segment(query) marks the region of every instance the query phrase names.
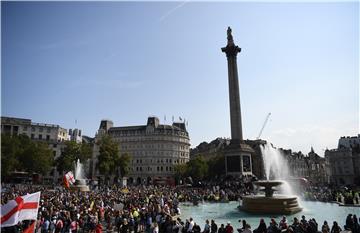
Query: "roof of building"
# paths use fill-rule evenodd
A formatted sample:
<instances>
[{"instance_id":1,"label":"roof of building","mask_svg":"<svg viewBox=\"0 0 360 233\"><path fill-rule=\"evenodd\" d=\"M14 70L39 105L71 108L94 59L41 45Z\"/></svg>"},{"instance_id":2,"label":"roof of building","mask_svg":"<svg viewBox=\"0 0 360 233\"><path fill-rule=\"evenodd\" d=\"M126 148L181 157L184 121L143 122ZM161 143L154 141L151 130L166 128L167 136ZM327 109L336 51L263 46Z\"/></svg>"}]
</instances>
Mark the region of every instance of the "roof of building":
<instances>
[{"instance_id":1,"label":"roof of building","mask_svg":"<svg viewBox=\"0 0 360 233\"><path fill-rule=\"evenodd\" d=\"M109 130L109 132L118 131L125 131L130 130L128 131L142 130L146 130L147 126L148 125L142 125L138 126L127 126L115 127L111 127ZM182 131L186 131L174 125L161 125L161 124L156 127L155 128L155 129L160 131L163 130L169 130Z\"/></svg>"}]
</instances>

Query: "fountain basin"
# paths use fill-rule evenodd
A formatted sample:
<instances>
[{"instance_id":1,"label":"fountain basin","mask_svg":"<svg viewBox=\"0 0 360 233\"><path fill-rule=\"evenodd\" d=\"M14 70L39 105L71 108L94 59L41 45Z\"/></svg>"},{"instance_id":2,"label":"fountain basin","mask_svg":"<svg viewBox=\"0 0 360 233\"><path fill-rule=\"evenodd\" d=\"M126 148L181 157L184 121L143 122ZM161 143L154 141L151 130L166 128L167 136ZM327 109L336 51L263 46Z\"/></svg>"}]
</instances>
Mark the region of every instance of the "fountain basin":
<instances>
[{"instance_id":1,"label":"fountain basin","mask_svg":"<svg viewBox=\"0 0 360 233\"><path fill-rule=\"evenodd\" d=\"M90 191L90 189L88 185L86 184L86 180L84 179L76 179L74 185L71 186L71 190L76 191L86 192Z\"/></svg>"},{"instance_id":2,"label":"fountain basin","mask_svg":"<svg viewBox=\"0 0 360 233\"><path fill-rule=\"evenodd\" d=\"M253 182L256 186L265 187L259 191L265 192L265 196L255 195L257 196L244 196L242 201L242 205L238 208L251 213L262 214L293 214L301 211L303 209L299 205L298 201L296 196L278 195L274 195L274 191L277 191L273 187L279 186L284 182L277 180L264 180L260 181Z\"/></svg>"},{"instance_id":3,"label":"fountain basin","mask_svg":"<svg viewBox=\"0 0 360 233\"><path fill-rule=\"evenodd\" d=\"M296 196L280 196L277 195L272 197L258 196L247 196L243 197L242 206L239 206L239 209L250 213L263 214L293 214L301 211L303 209L299 205Z\"/></svg>"}]
</instances>

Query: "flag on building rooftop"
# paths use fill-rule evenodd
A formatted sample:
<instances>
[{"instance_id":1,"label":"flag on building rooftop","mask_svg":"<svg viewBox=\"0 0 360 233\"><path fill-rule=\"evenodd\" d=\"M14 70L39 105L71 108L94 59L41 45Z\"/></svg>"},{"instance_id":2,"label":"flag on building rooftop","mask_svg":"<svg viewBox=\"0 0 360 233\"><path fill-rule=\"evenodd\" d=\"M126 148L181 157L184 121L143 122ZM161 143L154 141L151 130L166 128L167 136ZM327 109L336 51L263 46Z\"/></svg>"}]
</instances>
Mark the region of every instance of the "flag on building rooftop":
<instances>
[{"instance_id":1,"label":"flag on building rooftop","mask_svg":"<svg viewBox=\"0 0 360 233\"><path fill-rule=\"evenodd\" d=\"M35 192L37 193L28 194L24 196L20 196L16 198L1 206L1 219L0 221L1 227L7 227L16 225L20 222L24 220L36 220L37 218L39 204L40 196L40 192Z\"/></svg>"}]
</instances>

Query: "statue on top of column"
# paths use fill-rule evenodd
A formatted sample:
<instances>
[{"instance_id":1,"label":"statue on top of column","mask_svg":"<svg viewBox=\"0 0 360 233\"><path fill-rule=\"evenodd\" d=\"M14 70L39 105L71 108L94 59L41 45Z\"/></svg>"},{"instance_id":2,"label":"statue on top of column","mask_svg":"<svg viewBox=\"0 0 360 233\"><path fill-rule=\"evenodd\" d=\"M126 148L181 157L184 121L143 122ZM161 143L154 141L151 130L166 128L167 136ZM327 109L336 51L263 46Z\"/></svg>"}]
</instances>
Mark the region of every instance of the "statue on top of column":
<instances>
[{"instance_id":1,"label":"statue on top of column","mask_svg":"<svg viewBox=\"0 0 360 233\"><path fill-rule=\"evenodd\" d=\"M230 27L228 27L227 32L227 37L228 43L226 44L230 45L234 45L233 37L231 33L232 33L232 31Z\"/></svg>"}]
</instances>

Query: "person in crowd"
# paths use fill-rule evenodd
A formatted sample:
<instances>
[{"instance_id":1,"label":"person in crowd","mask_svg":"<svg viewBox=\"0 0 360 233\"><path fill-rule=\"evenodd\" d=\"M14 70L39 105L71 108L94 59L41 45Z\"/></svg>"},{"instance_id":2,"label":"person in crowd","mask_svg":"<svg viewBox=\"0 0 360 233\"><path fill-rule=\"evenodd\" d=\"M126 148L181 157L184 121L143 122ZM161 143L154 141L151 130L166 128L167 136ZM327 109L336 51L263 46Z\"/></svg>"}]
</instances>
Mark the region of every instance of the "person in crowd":
<instances>
[{"instance_id":1,"label":"person in crowd","mask_svg":"<svg viewBox=\"0 0 360 233\"><path fill-rule=\"evenodd\" d=\"M48 233L49 231L50 221L48 217L45 217L41 225L41 233Z\"/></svg>"},{"instance_id":2,"label":"person in crowd","mask_svg":"<svg viewBox=\"0 0 360 233\"><path fill-rule=\"evenodd\" d=\"M221 224L219 229L218 232L219 233L226 233L224 224Z\"/></svg>"},{"instance_id":3,"label":"person in crowd","mask_svg":"<svg viewBox=\"0 0 360 233\"><path fill-rule=\"evenodd\" d=\"M280 233L280 228L279 230L278 225L274 218L272 218L270 222L270 224L267 230L267 233Z\"/></svg>"},{"instance_id":4,"label":"person in crowd","mask_svg":"<svg viewBox=\"0 0 360 233\"><path fill-rule=\"evenodd\" d=\"M352 214L348 214L348 216L346 218L346 223L344 227L344 229L349 231L353 231L353 228L354 222Z\"/></svg>"},{"instance_id":5,"label":"person in crowd","mask_svg":"<svg viewBox=\"0 0 360 233\"><path fill-rule=\"evenodd\" d=\"M336 221L335 222L334 220L333 225L330 232L333 233L340 233L342 230Z\"/></svg>"},{"instance_id":6,"label":"person in crowd","mask_svg":"<svg viewBox=\"0 0 360 233\"><path fill-rule=\"evenodd\" d=\"M360 233L360 226L359 221L356 215L354 213L353 218L353 228L352 232L355 233Z\"/></svg>"},{"instance_id":7,"label":"person in crowd","mask_svg":"<svg viewBox=\"0 0 360 233\"><path fill-rule=\"evenodd\" d=\"M234 231L233 232L233 227L231 226L231 222L229 221L228 220L227 225L225 228L225 233L233 233Z\"/></svg>"},{"instance_id":8,"label":"person in crowd","mask_svg":"<svg viewBox=\"0 0 360 233\"><path fill-rule=\"evenodd\" d=\"M279 226L280 230L283 230L288 228L288 226L286 216L283 216L280 222L279 221Z\"/></svg>"},{"instance_id":9,"label":"person in crowd","mask_svg":"<svg viewBox=\"0 0 360 233\"><path fill-rule=\"evenodd\" d=\"M307 221L304 215L301 216L301 221L300 222L305 225L307 224Z\"/></svg>"},{"instance_id":10,"label":"person in crowd","mask_svg":"<svg viewBox=\"0 0 360 233\"><path fill-rule=\"evenodd\" d=\"M159 233L159 227L157 222L155 222L154 225L152 232L153 233Z\"/></svg>"},{"instance_id":11,"label":"person in crowd","mask_svg":"<svg viewBox=\"0 0 360 233\"><path fill-rule=\"evenodd\" d=\"M322 226L322 231L321 229L322 233L329 233L330 231L329 225L328 225L327 221L324 221L323 225Z\"/></svg>"},{"instance_id":12,"label":"person in crowd","mask_svg":"<svg viewBox=\"0 0 360 233\"><path fill-rule=\"evenodd\" d=\"M205 221L205 223L203 233L210 233L210 223L208 219Z\"/></svg>"},{"instance_id":13,"label":"person in crowd","mask_svg":"<svg viewBox=\"0 0 360 233\"><path fill-rule=\"evenodd\" d=\"M201 231L201 229L199 225L195 223L194 224L193 229L193 233L200 233Z\"/></svg>"},{"instance_id":14,"label":"person in crowd","mask_svg":"<svg viewBox=\"0 0 360 233\"><path fill-rule=\"evenodd\" d=\"M218 229L218 227L214 220L212 218L211 223L211 228L210 233L217 233Z\"/></svg>"},{"instance_id":15,"label":"person in crowd","mask_svg":"<svg viewBox=\"0 0 360 233\"><path fill-rule=\"evenodd\" d=\"M195 224L192 218L190 217L188 226L187 231L188 232L190 233L193 232L193 228Z\"/></svg>"},{"instance_id":16,"label":"person in crowd","mask_svg":"<svg viewBox=\"0 0 360 233\"><path fill-rule=\"evenodd\" d=\"M291 226L291 227L295 233L301 232L300 222L299 221L297 217L294 217L293 222Z\"/></svg>"},{"instance_id":17,"label":"person in crowd","mask_svg":"<svg viewBox=\"0 0 360 233\"><path fill-rule=\"evenodd\" d=\"M246 224L245 226L245 230L244 228L243 233L252 233L251 228L249 224Z\"/></svg>"},{"instance_id":18,"label":"person in crowd","mask_svg":"<svg viewBox=\"0 0 360 233\"><path fill-rule=\"evenodd\" d=\"M267 233L267 227L265 222L264 219L260 219L260 222L258 228L253 231L255 233Z\"/></svg>"}]
</instances>

